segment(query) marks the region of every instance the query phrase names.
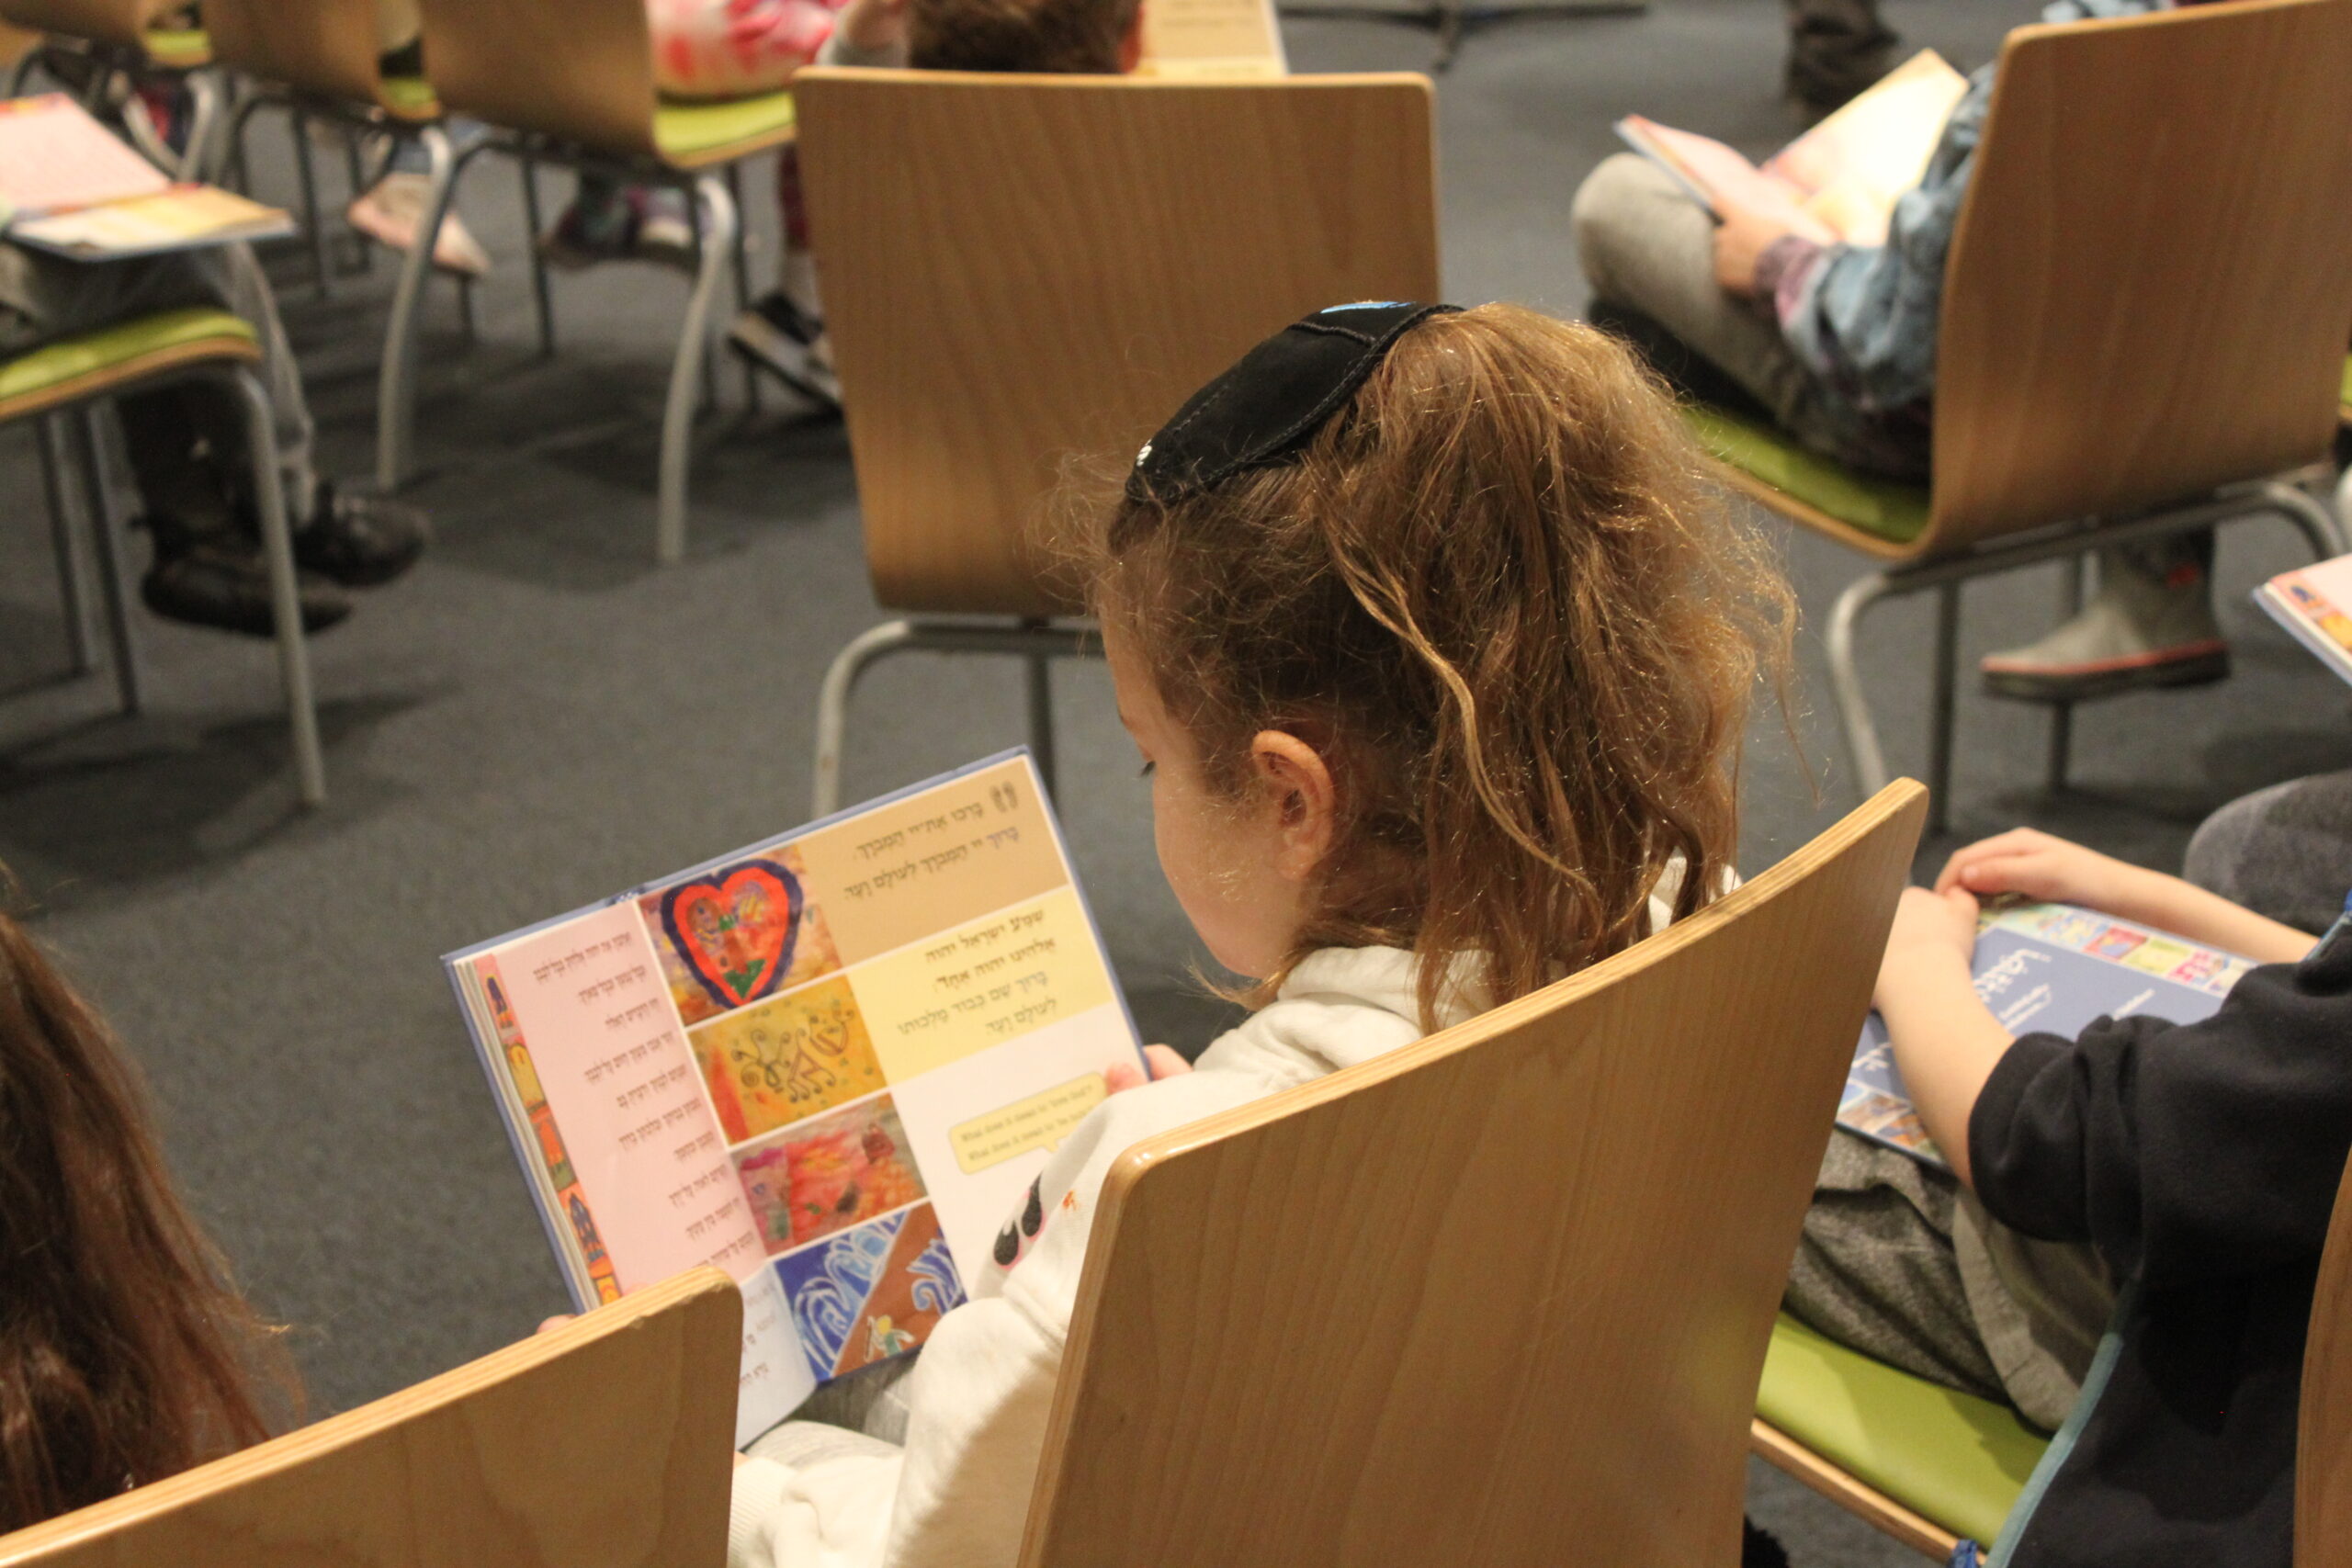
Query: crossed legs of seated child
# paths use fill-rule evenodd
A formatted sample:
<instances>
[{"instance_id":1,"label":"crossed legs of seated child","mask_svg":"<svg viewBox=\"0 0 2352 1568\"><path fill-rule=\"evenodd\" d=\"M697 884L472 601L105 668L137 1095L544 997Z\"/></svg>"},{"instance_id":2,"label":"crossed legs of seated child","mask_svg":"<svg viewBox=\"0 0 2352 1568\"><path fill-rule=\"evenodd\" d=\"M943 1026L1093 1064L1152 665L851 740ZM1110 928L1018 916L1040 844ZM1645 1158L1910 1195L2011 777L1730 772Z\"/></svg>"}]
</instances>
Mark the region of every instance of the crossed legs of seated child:
<instances>
[{"instance_id":1,"label":"crossed legs of seated child","mask_svg":"<svg viewBox=\"0 0 2352 1568\"><path fill-rule=\"evenodd\" d=\"M0 242L0 358L30 352L55 341L159 312L199 305L226 310L254 326L262 349L261 374L271 409L283 491L301 571L300 596L306 630L334 625L350 612L345 588L375 586L403 573L422 552L426 537L423 513L398 502L340 491L312 468L312 425L297 362L285 336L267 280L246 245L102 263L67 261ZM232 393L209 383L188 381L115 400L142 511L136 522L153 536L155 557L141 585L148 607L167 618L259 636L273 636L274 624L245 450L244 415Z\"/></svg>"}]
</instances>

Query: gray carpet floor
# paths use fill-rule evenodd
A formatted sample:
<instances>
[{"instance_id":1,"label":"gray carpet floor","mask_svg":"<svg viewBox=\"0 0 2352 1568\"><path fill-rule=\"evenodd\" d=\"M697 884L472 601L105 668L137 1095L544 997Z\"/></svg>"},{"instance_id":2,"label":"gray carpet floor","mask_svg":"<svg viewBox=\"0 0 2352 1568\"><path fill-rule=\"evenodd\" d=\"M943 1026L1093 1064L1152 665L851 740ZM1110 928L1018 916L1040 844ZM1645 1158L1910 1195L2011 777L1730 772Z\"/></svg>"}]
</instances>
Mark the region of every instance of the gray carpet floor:
<instances>
[{"instance_id":1,"label":"gray carpet floor","mask_svg":"<svg viewBox=\"0 0 2352 1568\"><path fill-rule=\"evenodd\" d=\"M173 1162L255 1298L290 1325L318 1412L351 1406L513 1340L566 1301L438 966L437 955L764 835L805 818L815 687L832 651L874 621L842 427L729 413L705 430L689 560L665 571L651 565L651 491L660 404L684 280L638 265L559 279L560 356L534 357L519 196L510 169L484 160L460 202L497 259L469 343L445 288L426 326L418 498L439 530L429 559L313 648L334 795L322 813L294 810L268 648L141 619L152 696L141 716L117 717L104 678L69 679L29 435L0 432L0 848L36 918L145 1066L164 1111ZM1635 108L1765 154L1795 130L1777 96L1781 8L1771 0L1658 0L1646 16L1499 20L1477 28L1440 90L1445 273L1454 299L1513 299L1567 314L1585 303L1565 220L1577 181L1613 147L1610 121ZM2075 787L2042 791L2041 716L1963 691L1952 837L1922 851L1923 870L1962 838L2030 821L2167 868L2204 812L2260 784L2352 762L2346 692L2247 604L2248 588L2297 558L2284 529L2257 523L2224 534L2218 579L2238 674L2216 688L2112 701L2079 719ZM1196 1047L1220 1017L1186 982L1195 946L1153 863L1145 795L1097 667L1057 672L1065 815L1073 851L1137 1010L1153 1035ZM912 657L881 668L860 692L847 767L854 797L922 777L1021 739L1018 676L993 660ZM383 264L316 299L292 251L275 258L334 472L369 470L375 364L392 277ZM1808 636L1792 727L1759 722L1746 776L1746 867L1764 867L1834 819L1855 797L1826 714L1818 649ZM1922 602L1890 607L1867 626L1863 654L1896 766L1923 766L1928 611ZM1913 1562L1789 1484L1759 1471L1753 1506L1810 1566ZM1890 14L1909 38L1973 68L2034 7L2026 0L1897 0ZM1380 21L1315 19L1288 27L1297 69L1420 68L1430 35ZM1962 658L2036 635L2056 599L2055 573L2029 572L1967 591ZM1792 537L1788 564L1815 620L1860 562L1832 546ZM291 200L283 127L266 120L254 133L264 194ZM752 200L754 231L773 241L773 204Z\"/></svg>"}]
</instances>

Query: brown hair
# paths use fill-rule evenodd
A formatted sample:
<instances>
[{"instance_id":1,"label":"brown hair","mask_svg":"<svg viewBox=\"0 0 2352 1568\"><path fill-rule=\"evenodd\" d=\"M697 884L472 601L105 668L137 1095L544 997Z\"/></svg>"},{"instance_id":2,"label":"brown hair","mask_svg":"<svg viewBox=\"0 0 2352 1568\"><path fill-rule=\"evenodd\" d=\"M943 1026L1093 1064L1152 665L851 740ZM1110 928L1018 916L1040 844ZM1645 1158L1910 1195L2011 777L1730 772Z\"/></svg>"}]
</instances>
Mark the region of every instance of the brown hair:
<instances>
[{"instance_id":1,"label":"brown hair","mask_svg":"<svg viewBox=\"0 0 2352 1568\"><path fill-rule=\"evenodd\" d=\"M1121 47L1139 12L1141 0L910 0L908 16L909 63L914 69L1004 73L1115 74L1120 71Z\"/></svg>"},{"instance_id":2,"label":"brown hair","mask_svg":"<svg viewBox=\"0 0 2352 1568\"><path fill-rule=\"evenodd\" d=\"M22 927L0 908L0 1534L80 1507L266 1438L255 1391L265 1380L282 1391L290 1416L297 1388L272 1335L229 1283L220 1258L186 1211L164 1168L136 1076L104 1025Z\"/></svg>"},{"instance_id":3,"label":"brown hair","mask_svg":"<svg viewBox=\"0 0 2352 1568\"><path fill-rule=\"evenodd\" d=\"M1423 1023L1433 1028L1454 954L1485 954L1483 987L1494 1003L1525 994L1648 935L1647 896L1679 858L1678 918L1719 894L1735 863L1739 746L1759 668L1784 682L1794 613L1791 592L1766 547L1709 489L1670 399L1619 343L1592 329L1498 303L1426 320L1407 333L1351 401L1315 434L1297 462L1243 474L1170 505L1127 498L1098 517L1080 550L1095 613L1140 649L1170 712L1196 743L1212 786L1235 795L1250 786L1247 748L1261 728L1287 728L1325 752L1340 787L1338 836L1318 876L1317 904L1283 968L1253 994L1261 1001L1305 953L1324 945L1392 944L1417 951Z\"/></svg>"}]
</instances>

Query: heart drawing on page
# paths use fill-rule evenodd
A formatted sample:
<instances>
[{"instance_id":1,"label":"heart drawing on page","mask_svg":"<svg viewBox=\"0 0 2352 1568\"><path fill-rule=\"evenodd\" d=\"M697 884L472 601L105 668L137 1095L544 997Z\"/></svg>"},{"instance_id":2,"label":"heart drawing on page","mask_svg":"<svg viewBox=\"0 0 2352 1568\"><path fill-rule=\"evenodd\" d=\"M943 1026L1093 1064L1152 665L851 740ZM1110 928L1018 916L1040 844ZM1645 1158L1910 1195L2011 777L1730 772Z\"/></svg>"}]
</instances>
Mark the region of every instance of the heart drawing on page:
<instances>
[{"instance_id":1,"label":"heart drawing on page","mask_svg":"<svg viewBox=\"0 0 2352 1568\"><path fill-rule=\"evenodd\" d=\"M659 911L666 937L691 967L695 979L722 1010L736 1008L774 991L790 966L806 899L796 875L773 860L756 859L732 864L708 877L683 883L662 894Z\"/></svg>"}]
</instances>

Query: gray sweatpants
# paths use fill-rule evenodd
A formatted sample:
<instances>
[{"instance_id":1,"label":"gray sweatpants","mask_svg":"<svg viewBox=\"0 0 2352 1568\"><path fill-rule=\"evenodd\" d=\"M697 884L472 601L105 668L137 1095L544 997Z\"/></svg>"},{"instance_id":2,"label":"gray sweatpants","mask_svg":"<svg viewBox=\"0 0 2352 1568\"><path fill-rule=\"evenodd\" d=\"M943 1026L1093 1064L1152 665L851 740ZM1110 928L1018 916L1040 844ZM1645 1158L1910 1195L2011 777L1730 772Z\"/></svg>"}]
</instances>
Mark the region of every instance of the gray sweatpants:
<instances>
[{"instance_id":1,"label":"gray sweatpants","mask_svg":"<svg viewBox=\"0 0 2352 1568\"><path fill-rule=\"evenodd\" d=\"M1713 272L1714 220L1670 175L1646 158L1627 152L1606 159L1587 177L1574 197L1570 218L1579 260L1596 299L1630 309L1658 323L1756 398L1783 428L1825 449L1835 449L1838 434L1822 411L1819 385L1791 351L1776 321L1756 305L1724 292Z\"/></svg>"},{"instance_id":2,"label":"gray sweatpants","mask_svg":"<svg viewBox=\"0 0 2352 1568\"><path fill-rule=\"evenodd\" d=\"M1831 1338L1937 1383L2011 1405L2036 1426L2055 1430L2072 1407L2113 1307L2115 1287L2101 1261L2088 1247L2036 1241L2001 1224L1951 1175L1838 1128L1826 1152L1784 1298L1788 1312Z\"/></svg>"},{"instance_id":3,"label":"gray sweatpants","mask_svg":"<svg viewBox=\"0 0 2352 1568\"><path fill-rule=\"evenodd\" d=\"M2352 771L2302 777L2260 790L2224 805L2199 827L2188 849L2182 874L2192 883L2296 929L2317 933L2326 931L2345 907L2346 894L2352 889Z\"/></svg>"},{"instance_id":4,"label":"gray sweatpants","mask_svg":"<svg viewBox=\"0 0 2352 1568\"><path fill-rule=\"evenodd\" d=\"M0 357L14 357L58 340L153 313L193 306L224 308L254 326L263 355L260 371L274 416L274 432L288 513L298 525L310 512L316 488L312 457L313 428L296 361L283 330L271 288L249 245L240 243L208 250L102 263L74 262L0 241Z\"/></svg>"}]
</instances>

